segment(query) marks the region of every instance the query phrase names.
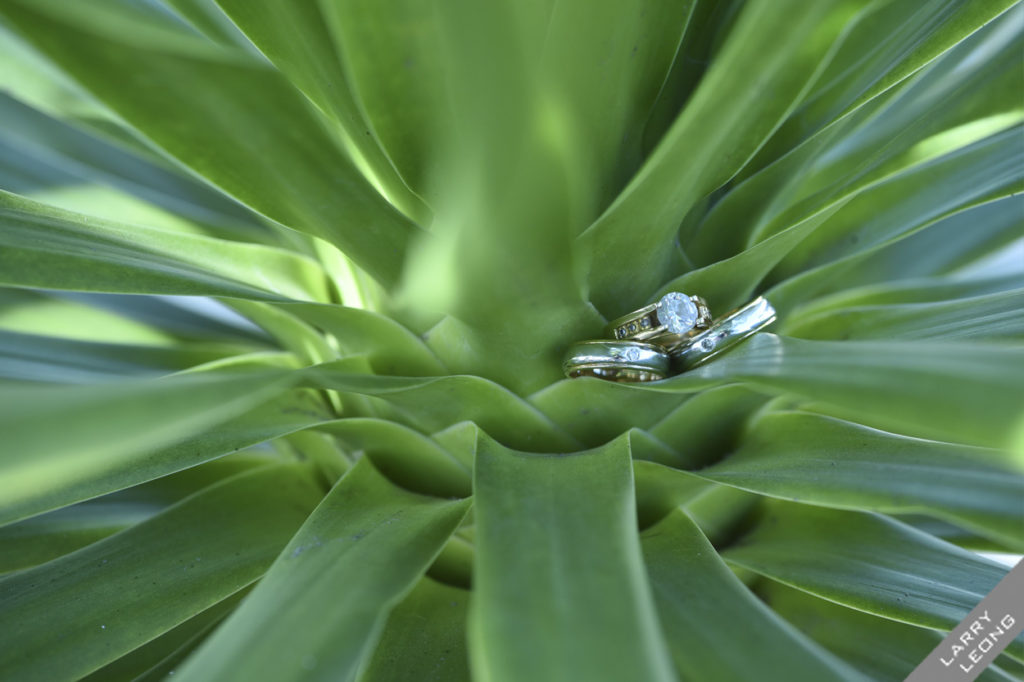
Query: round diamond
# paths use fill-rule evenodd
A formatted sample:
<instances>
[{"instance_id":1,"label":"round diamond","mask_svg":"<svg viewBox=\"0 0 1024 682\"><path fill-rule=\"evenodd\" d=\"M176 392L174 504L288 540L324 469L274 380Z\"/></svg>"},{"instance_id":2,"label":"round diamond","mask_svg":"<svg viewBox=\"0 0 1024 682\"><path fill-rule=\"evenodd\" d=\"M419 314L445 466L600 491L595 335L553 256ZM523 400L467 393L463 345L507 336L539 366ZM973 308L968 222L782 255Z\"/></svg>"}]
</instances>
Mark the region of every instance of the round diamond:
<instances>
[{"instance_id":1,"label":"round diamond","mask_svg":"<svg viewBox=\"0 0 1024 682\"><path fill-rule=\"evenodd\" d=\"M698 317L698 311L696 306L690 298L684 294L677 292L671 292L662 297L657 306L657 315L659 322L665 326L670 333L679 334L685 333L694 327Z\"/></svg>"},{"instance_id":2,"label":"round diamond","mask_svg":"<svg viewBox=\"0 0 1024 682\"><path fill-rule=\"evenodd\" d=\"M705 351L710 351L714 349L715 345L715 340L709 337L702 340L701 343L701 348Z\"/></svg>"},{"instance_id":3,"label":"round diamond","mask_svg":"<svg viewBox=\"0 0 1024 682\"><path fill-rule=\"evenodd\" d=\"M626 352L626 357L629 361L636 362L640 360L641 354L639 349L635 348L629 348Z\"/></svg>"}]
</instances>

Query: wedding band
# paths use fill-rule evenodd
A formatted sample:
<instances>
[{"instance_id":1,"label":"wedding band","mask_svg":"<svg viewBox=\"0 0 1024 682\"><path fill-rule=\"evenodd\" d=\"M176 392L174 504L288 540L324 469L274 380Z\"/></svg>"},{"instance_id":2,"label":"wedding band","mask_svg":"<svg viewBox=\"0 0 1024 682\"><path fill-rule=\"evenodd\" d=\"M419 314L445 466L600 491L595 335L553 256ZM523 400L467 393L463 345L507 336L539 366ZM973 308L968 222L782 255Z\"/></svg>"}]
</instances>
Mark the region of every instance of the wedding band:
<instances>
[{"instance_id":1,"label":"wedding band","mask_svg":"<svg viewBox=\"0 0 1024 682\"><path fill-rule=\"evenodd\" d=\"M674 365L681 372L698 366L729 350L744 340L772 323L776 318L776 312L769 302L761 296L746 305L718 319L706 330L693 336L688 343L673 351L671 357Z\"/></svg>"},{"instance_id":2,"label":"wedding band","mask_svg":"<svg viewBox=\"0 0 1024 682\"><path fill-rule=\"evenodd\" d=\"M668 353L662 348L653 344L635 341L592 340L573 343L569 348L563 362L563 371L568 378L590 376L618 382L635 382L658 381L668 375L671 362Z\"/></svg>"},{"instance_id":3,"label":"wedding band","mask_svg":"<svg viewBox=\"0 0 1024 682\"><path fill-rule=\"evenodd\" d=\"M696 330L707 329L712 319L706 303L701 297L691 296L678 292L670 292L662 297L657 303L646 306L609 322L605 329L606 336L619 340L633 339L638 340L651 340L657 338L661 345L676 346L683 342Z\"/></svg>"}]
</instances>

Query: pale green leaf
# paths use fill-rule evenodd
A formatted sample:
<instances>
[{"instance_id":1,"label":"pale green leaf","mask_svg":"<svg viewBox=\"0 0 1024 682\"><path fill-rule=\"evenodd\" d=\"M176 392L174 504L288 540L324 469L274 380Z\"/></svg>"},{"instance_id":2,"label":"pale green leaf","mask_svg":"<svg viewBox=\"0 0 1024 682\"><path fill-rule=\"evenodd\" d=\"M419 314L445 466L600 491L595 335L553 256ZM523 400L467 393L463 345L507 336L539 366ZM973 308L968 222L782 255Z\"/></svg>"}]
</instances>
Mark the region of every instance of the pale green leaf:
<instances>
[{"instance_id":1,"label":"pale green leaf","mask_svg":"<svg viewBox=\"0 0 1024 682\"><path fill-rule=\"evenodd\" d=\"M346 144L366 166L373 179L382 186L385 196L421 224L429 223L429 211L420 199L406 186L372 132L361 110L358 94L354 91L334 45L326 23L316 0L294 0L287 2L272 0L215 0L220 7L278 69L322 111L336 120Z\"/></svg>"},{"instance_id":2,"label":"pale green leaf","mask_svg":"<svg viewBox=\"0 0 1024 682\"><path fill-rule=\"evenodd\" d=\"M56 209L0 190L0 283L13 286L100 292L224 296L270 300L281 299L326 300L325 278L316 263L295 254L262 245L237 243L201 236L170 232L136 225L122 225Z\"/></svg>"},{"instance_id":3,"label":"pale green leaf","mask_svg":"<svg viewBox=\"0 0 1024 682\"><path fill-rule=\"evenodd\" d=\"M240 202L283 225L314 234L336 244L371 274L387 285L396 283L407 242L417 230L379 195L339 148L305 100L276 71L248 57L209 44L157 23L97 7L50 1L3 0L0 13L34 45L160 148Z\"/></svg>"},{"instance_id":4,"label":"pale green leaf","mask_svg":"<svg viewBox=\"0 0 1024 682\"><path fill-rule=\"evenodd\" d=\"M62 383L95 382L122 376L156 376L250 350L246 347L223 344L138 345L123 343L100 343L68 340L55 337L0 331L0 378L27 381L49 381Z\"/></svg>"},{"instance_id":5,"label":"pale green leaf","mask_svg":"<svg viewBox=\"0 0 1024 682\"><path fill-rule=\"evenodd\" d=\"M215 190L192 178L183 175L168 162L152 153L144 154L131 145L111 139L79 123L55 119L5 94L0 94L0 114L6 123L0 134L0 164L3 189L50 203L64 199L77 206L60 204L64 208L122 222L142 223L155 227L168 225L180 230L265 243L279 241L277 233L257 220L256 216ZM129 219L118 211L119 205L127 208L135 215L160 218L161 224ZM22 177L27 173L35 179L24 187L12 182L11 174ZM110 205L112 197L118 200L118 205ZM137 203L128 203L132 197Z\"/></svg>"}]
</instances>

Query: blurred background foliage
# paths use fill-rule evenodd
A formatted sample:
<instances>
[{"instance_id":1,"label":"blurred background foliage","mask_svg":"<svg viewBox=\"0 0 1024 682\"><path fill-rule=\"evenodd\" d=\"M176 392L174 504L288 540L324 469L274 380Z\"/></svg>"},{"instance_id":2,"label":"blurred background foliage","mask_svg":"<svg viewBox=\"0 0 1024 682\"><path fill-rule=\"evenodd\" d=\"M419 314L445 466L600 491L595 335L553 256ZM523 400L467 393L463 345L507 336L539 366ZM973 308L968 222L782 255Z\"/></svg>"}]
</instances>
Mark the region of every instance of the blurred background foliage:
<instances>
[{"instance_id":1,"label":"blurred background foliage","mask_svg":"<svg viewBox=\"0 0 1024 682\"><path fill-rule=\"evenodd\" d=\"M85 0L0 0L0 678L14 680L405 680L901 680L1006 572L975 552L1024 553L1024 6L1007 0ZM564 347L671 289L702 295L718 315L762 293L780 312L775 327L704 369L640 386L559 378ZM981 679L1023 679L1024 642L1016 642Z\"/></svg>"}]
</instances>

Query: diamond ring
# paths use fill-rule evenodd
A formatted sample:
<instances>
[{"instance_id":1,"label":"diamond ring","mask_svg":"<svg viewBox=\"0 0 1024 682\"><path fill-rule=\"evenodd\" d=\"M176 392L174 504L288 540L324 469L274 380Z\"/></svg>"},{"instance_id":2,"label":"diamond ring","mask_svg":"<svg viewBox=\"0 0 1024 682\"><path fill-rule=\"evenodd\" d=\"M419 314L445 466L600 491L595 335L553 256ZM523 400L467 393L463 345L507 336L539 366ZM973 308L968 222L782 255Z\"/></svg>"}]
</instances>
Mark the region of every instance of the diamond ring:
<instances>
[{"instance_id":1,"label":"diamond ring","mask_svg":"<svg viewBox=\"0 0 1024 682\"><path fill-rule=\"evenodd\" d=\"M678 292L670 292L662 297L657 303L646 306L609 322L604 331L608 337L620 340L632 339L639 340L656 340L659 344L669 347L678 346L692 335L693 331L707 329L712 319L705 300L697 296L691 296Z\"/></svg>"},{"instance_id":2,"label":"diamond ring","mask_svg":"<svg viewBox=\"0 0 1024 682\"><path fill-rule=\"evenodd\" d=\"M589 376L620 382L634 382L657 381L668 375L670 366L670 359L666 350L655 344L633 341L592 340L573 343L569 348L563 362L563 372L570 378Z\"/></svg>"},{"instance_id":3,"label":"diamond ring","mask_svg":"<svg viewBox=\"0 0 1024 682\"><path fill-rule=\"evenodd\" d=\"M750 336L771 324L776 318L776 312L769 302L761 296L744 306L721 317L705 330L691 337L687 343L679 346L671 351L671 359L676 370L683 371L696 367L729 350Z\"/></svg>"}]
</instances>

